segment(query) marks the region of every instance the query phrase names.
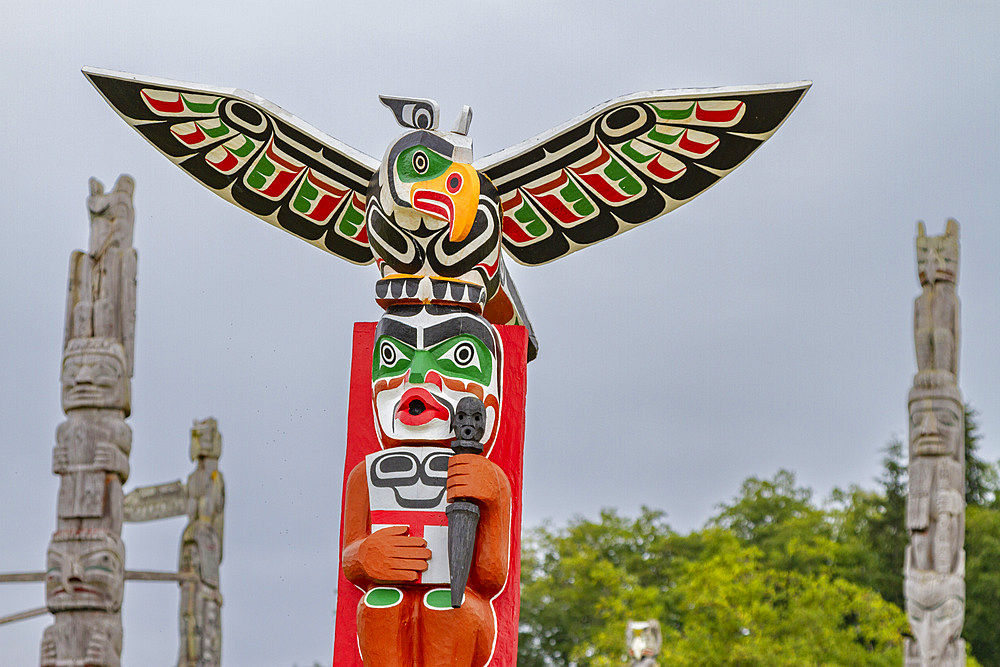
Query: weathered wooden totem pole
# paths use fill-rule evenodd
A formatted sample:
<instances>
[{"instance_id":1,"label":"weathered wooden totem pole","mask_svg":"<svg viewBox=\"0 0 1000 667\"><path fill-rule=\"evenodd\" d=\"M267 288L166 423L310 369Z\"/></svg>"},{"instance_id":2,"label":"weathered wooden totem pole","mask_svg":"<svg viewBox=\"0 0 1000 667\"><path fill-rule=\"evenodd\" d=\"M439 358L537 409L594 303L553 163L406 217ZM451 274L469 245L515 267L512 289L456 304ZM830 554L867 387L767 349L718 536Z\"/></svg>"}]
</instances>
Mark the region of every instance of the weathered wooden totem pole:
<instances>
[{"instance_id":1,"label":"weathered wooden totem pole","mask_svg":"<svg viewBox=\"0 0 1000 667\"><path fill-rule=\"evenodd\" d=\"M959 301L956 292L959 264L958 222L949 219L944 235L928 238L923 222L919 223L916 243L918 275L922 290L914 304L914 336L918 370L909 394L909 489L906 520L910 538L905 560L905 599L913 639L906 642L906 667L956 667L966 663L964 642L960 637L964 619L965 597L965 562L964 541L965 492L964 407L957 381L960 323Z\"/></svg>"},{"instance_id":2,"label":"weathered wooden totem pole","mask_svg":"<svg viewBox=\"0 0 1000 667\"><path fill-rule=\"evenodd\" d=\"M633 228L689 201L734 169L775 132L809 87L808 83L740 88L646 92L614 99L561 126L498 153L473 161L469 107L463 108L450 132L438 130L440 110L434 100L380 97L406 131L379 161L337 141L264 99L246 92L88 68L83 72L122 118L182 169L212 191L267 222L348 261L379 267L374 299L385 311L378 323L355 324L342 520L341 563L334 665L455 667L516 664L521 484L526 363L537 354L537 342L500 249L524 265L543 264Z\"/></svg>"},{"instance_id":3,"label":"weathered wooden totem pole","mask_svg":"<svg viewBox=\"0 0 1000 667\"><path fill-rule=\"evenodd\" d=\"M662 648L662 636L659 622L655 618L647 621L627 621L625 637L630 667L654 667L658 665L656 658Z\"/></svg>"},{"instance_id":4,"label":"weathered wooden totem pole","mask_svg":"<svg viewBox=\"0 0 1000 667\"><path fill-rule=\"evenodd\" d=\"M218 466L223 441L214 418L195 421L191 431L190 458L197 465L185 483L179 480L165 484L136 488L127 494L124 501L124 520L138 522L187 515L188 522L182 534L177 578L180 586L180 645L178 667L218 667L221 662L221 605L220 578L224 525L225 484Z\"/></svg>"},{"instance_id":5,"label":"weathered wooden totem pole","mask_svg":"<svg viewBox=\"0 0 1000 667\"><path fill-rule=\"evenodd\" d=\"M76 251L71 256L62 371L62 406L67 418L58 428L52 471L60 477L56 530L49 544L45 579L47 604L55 623L45 630L41 645L41 667L119 667L122 635L120 612L124 585L124 547L121 540L123 485L128 476L132 433L124 419L130 415L130 379L132 374L135 313L136 252L132 245L134 214L132 200L134 181L128 176L120 176L112 191L105 193L101 182L91 178L88 205L91 220L88 251Z\"/></svg>"}]
</instances>

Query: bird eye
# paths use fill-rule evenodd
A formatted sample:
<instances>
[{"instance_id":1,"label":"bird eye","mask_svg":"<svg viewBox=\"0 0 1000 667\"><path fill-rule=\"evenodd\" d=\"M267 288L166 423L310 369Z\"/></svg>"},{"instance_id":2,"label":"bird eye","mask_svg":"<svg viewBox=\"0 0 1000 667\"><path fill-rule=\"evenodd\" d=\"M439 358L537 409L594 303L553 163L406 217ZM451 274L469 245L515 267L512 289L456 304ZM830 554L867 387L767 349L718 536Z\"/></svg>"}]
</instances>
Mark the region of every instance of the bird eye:
<instances>
[{"instance_id":1,"label":"bird eye","mask_svg":"<svg viewBox=\"0 0 1000 667\"><path fill-rule=\"evenodd\" d=\"M413 154L412 163L414 171L419 174L424 174L427 172L429 164L427 155L423 151L418 151Z\"/></svg>"},{"instance_id":2,"label":"bird eye","mask_svg":"<svg viewBox=\"0 0 1000 667\"><path fill-rule=\"evenodd\" d=\"M447 177L446 184L446 189L451 194L456 194L461 189L463 182L461 174L457 172L453 172Z\"/></svg>"},{"instance_id":3,"label":"bird eye","mask_svg":"<svg viewBox=\"0 0 1000 667\"><path fill-rule=\"evenodd\" d=\"M389 341L383 341L380 347L380 358L383 365L389 367L393 366L398 360L399 355L395 347Z\"/></svg>"}]
</instances>

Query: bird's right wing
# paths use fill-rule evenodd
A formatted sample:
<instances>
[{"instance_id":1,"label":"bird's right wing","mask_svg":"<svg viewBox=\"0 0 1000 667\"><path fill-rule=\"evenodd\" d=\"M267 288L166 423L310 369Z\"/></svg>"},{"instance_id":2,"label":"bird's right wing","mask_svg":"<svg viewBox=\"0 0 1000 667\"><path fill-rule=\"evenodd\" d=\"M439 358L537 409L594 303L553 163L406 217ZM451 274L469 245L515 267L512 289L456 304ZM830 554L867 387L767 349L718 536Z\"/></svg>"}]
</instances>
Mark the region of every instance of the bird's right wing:
<instances>
[{"instance_id":1,"label":"bird's right wing","mask_svg":"<svg viewBox=\"0 0 1000 667\"><path fill-rule=\"evenodd\" d=\"M167 157L208 189L261 219L331 253L360 265L374 261L364 222L365 199L368 183L380 162L324 134L270 102L251 93L87 67L82 72L120 116Z\"/></svg>"}]
</instances>

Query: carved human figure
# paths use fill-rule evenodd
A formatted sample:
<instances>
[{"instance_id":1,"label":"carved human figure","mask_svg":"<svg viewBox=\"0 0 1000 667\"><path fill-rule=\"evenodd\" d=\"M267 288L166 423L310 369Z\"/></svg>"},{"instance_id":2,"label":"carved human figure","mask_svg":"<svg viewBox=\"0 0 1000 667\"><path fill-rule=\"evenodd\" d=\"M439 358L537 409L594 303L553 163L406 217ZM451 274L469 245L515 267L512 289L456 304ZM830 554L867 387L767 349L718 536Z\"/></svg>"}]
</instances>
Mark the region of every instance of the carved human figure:
<instances>
[{"instance_id":1,"label":"carved human figure","mask_svg":"<svg viewBox=\"0 0 1000 667\"><path fill-rule=\"evenodd\" d=\"M129 408L129 383L123 349L119 343L105 338L71 339L65 350L61 378L63 407L68 419L58 426L53 457L53 472L61 476L58 516L62 520L82 520L80 527L91 529L101 527L116 534L120 532L122 485L128 478L132 432L124 420ZM70 523L61 528L71 528Z\"/></svg>"},{"instance_id":2,"label":"carved human figure","mask_svg":"<svg viewBox=\"0 0 1000 667\"><path fill-rule=\"evenodd\" d=\"M910 460L909 491L907 501L907 527L910 532L913 565L918 569L948 572L953 569L964 539L964 470L963 461L964 414L960 395L956 388L947 386L934 388L916 387L910 391Z\"/></svg>"},{"instance_id":3,"label":"carved human figure","mask_svg":"<svg viewBox=\"0 0 1000 667\"><path fill-rule=\"evenodd\" d=\"M124 546L117 536L102 530L56 531L49 548L45 583L47 606L55 616L55 623L43 632L40 664L44 667L91 667L119 667L121 646L120 612L123 593L124 571Z\"/></svg>"},{"instance_id":4,"label":"carved human figure","mask_svg":"<svg viewBox=\"0 0 1000 667\"><path fill-rule=\"evenodd\" d=\"M178 667L217 667L221 660L221 613L222 597L220 592L219 568L222 558L225 492L224 481L218 467L218 461L221 454L221 435L213 418L195 422L192 428L190 458L198 465L188 478L186 486L188 523L182 535L179 564L179 573L195 575L195 579L182 581L180 587L180 649Z\"/></svg>"},{"instance_id":5,"label":"carved human figure","mask_svg":"<svg viewBox=\"0 0 1000 667\"><path fill-rule=\"evenodd\" d=\"M376 426L383 451L371 455L350 472L345 493L343 563L345 577L366 591L357 611L359 647L366 666L448 665L477 667L490 661L496 630L491 600L505 587L509 563L511 488L505 473L488 458L499 428L502 354L498 334L484 318L460 306L418 305L390 307L377 326L372 368L372 399ZM465 598L459 608L452 608L448 585L447 544L439 538L446 503L457 498L473 500L480 508L481 514ZM485 405L484 454L451 454L450 445L455 436L452 417L460 400L473 395ZM383 510L382 501L395 503L396 511Z\"/></svg>"},{"instance_id":6,"label":"carved human figure","mask_svg":"<svg viewBox=\"0 0 1000 667\"><path fill-rule=\"evenodd\" d=\"M907 559L905 585L907 609L913 639L906 643L906 665L916 667L958 667L966 665L964 643L960 638L964 620L965 596L965 561L964 551L959 555L958 566L954 572L944 573L916 569Z\"/></svg>"},{"instance_id":7,"label":"carved human figure","mask_svg":"<svg viewBox=\"0 0 1000 667\"><path fill-rule=\"evenodd\" d=\"M959 301L955 292L959 266L958 222L949 219L944 236L928 237L923 222L918 223L918 232L916 243L918 275L923 291L914 303L914 332L918 371L917 385L954 383L958 373ZM935 379L935 373L944 373L946 378L943 382Z\"/></svg>"},{"instance_id":8,"label":"carved human figure","mask_svg":"<svg viewBox=\"0 0 1000 667\"><path fill-rule=\"evenodd\" d=\"M628 656L630 661L630 667L654 667L658 664L655 659L662 646L662 636L659 622L653 618L647 621L627 621L625 637Z\"/></svg>"}]
</instances>

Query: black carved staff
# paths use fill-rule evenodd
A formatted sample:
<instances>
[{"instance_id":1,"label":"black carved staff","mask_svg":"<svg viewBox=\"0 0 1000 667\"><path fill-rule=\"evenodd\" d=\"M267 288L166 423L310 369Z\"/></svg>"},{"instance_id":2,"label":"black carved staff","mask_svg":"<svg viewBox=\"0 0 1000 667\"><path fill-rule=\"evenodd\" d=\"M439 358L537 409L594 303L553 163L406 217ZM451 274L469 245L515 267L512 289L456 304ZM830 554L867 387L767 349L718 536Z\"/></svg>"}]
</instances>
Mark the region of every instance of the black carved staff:
<instances>
[{"instance_id":1,"label":"black carved staff","mask_svg":"<svg viewBox=\"0 0 1000 667\"><path fill-rule=\"evenodd\" d=\"M475 546L476 533L480 516L480 509L473 501L459 498L450 503L446 509L448 525L448 547L451 594L451 606L456 609L461 606L469 574ZM457 437L452 442L452 449L458 454L483 454L482 440L485 431L486 419L486 411L483 402L474 396L466 396L459 401L452 419L452 427Z\"/></svg>"}]
</instances>

